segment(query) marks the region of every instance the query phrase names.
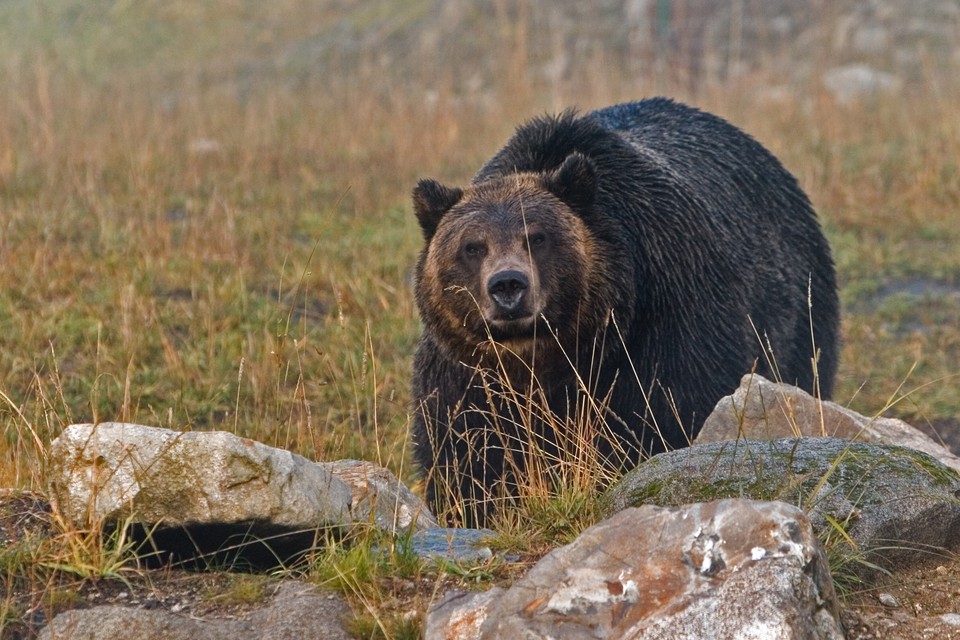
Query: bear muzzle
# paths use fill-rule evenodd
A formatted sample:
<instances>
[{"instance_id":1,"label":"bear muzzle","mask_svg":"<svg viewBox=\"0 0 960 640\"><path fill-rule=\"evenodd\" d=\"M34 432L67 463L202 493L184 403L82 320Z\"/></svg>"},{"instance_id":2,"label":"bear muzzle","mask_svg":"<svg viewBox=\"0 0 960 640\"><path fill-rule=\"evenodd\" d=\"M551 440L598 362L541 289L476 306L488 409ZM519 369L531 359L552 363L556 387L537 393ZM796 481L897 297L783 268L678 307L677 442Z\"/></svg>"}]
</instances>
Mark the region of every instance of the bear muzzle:
<instances>
[{"instance_id":1,"label":"bear muzzle","mask_svg":"<svg viewBox=\"0 0 960 640\"><path fill-rule=\"evenodd\" d=\"M496 320L514 320L530 316L532 311L527 304L530 290L530 278L524 273L514 269L498 271L488 279L487 286L487 292L495 306L494 312Z\"/></svg>"}]
</instances>

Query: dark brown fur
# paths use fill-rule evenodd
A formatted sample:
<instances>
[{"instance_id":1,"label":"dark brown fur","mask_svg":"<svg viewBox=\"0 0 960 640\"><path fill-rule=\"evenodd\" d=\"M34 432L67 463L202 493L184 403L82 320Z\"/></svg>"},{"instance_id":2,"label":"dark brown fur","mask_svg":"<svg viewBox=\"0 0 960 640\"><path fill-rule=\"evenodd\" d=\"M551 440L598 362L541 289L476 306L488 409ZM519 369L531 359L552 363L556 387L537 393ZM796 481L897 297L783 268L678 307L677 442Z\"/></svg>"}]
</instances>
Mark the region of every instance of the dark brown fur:
<instances>
[{"instance_id":1,"label":"dark brown fur","mask_svg":"<svg viewBox=\"0 0 960 640\"><path fill-rule=\"evenodd\" d=\"M479 506L475 514L460 512L460 518L482 523L492 497L515 495L531 473L531 463L562 458L571 444L566 429L579 428L590 415L603 425L587 441L597 463L615 469L630 467L645 455L687 444L716 402L735 388L742 374L754 370L829 396L836 367L838 307L832 259L808 199L776 159L748 136L718 118L666 100L655 99L605 109L580 118L570 114L529 122L483 167L469 187L453 189L425 179L414 190L414 206L427 243L417 264L416 297L424 327L414 366L416 459L428 474L428 499L435 508Z\"/></svg>"}]
</instances>

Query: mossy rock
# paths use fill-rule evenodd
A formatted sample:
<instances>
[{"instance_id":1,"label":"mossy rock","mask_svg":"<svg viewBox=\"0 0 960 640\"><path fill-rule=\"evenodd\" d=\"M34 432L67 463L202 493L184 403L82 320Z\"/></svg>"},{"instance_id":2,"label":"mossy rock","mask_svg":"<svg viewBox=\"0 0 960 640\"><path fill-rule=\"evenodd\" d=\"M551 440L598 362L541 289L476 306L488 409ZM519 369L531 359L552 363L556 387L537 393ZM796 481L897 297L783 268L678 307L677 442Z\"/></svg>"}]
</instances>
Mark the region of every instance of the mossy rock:
<instances>
[{"instance_id":1,"label":"mossy rock","mask_svg":"<svg viewBox=\"0 0 960 640\"><path fill-rule=\"evenodd\" d=\"M655 456L631 472L603 496L603 510L609 515L627 507L648 504L671 506L729 498L746 498L784 501L807 511L822 540L838 541L863 558L862 567L894 569L960 547L960 474L924 453L904 447L858 443L836 438L791 438L771 441L728 441L696 446Z\"/></svg>"}]
</instances>

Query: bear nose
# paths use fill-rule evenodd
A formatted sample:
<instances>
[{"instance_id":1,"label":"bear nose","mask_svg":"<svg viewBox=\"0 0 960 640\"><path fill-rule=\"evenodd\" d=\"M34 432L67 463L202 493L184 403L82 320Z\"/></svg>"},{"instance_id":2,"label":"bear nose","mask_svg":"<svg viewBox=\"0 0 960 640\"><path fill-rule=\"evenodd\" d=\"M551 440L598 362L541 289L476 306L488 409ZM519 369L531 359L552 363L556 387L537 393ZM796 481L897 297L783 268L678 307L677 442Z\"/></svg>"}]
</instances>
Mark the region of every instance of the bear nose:
<instances>
[{"instance_id":1,"label":"bear nose","mask_svg":"<svg viewBox=\"0 0 960 640\"><path fill-rule=\"evenodd\" d=\"M488 282L488 292L501 310L509 312L515 310L519 305L529 287L529 279L523 272L512 270L506 270L493 275Z\"/></svg>"}]
</instances>

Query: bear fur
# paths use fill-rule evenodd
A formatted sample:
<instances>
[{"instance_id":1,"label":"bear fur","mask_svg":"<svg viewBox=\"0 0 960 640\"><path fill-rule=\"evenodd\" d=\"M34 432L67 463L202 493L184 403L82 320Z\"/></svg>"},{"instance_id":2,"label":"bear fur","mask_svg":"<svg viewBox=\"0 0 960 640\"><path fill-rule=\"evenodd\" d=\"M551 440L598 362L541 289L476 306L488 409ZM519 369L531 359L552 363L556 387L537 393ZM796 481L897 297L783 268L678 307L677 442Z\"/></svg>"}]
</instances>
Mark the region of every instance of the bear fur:
<instances>
[{"instance_id":1,"label":"bear fur","mask_svg":"<svg viewBox=\"0 0 960 640\"><path fill-rule=\"evenodd\" d=\"M415 297L424 328L415 354L413 376L415 458L426 474L428 504L462 522L482 524L495 501L517 495L536 467L561 460L571 447L586 445L591 462L620 473L647 456L689 444L717 402L737 388L742 375L753 371L829 398L837 366L839 309L833 260L815 213L794 177L754 139L720 118L664 98L653 98L578 115L573 112L530 120L483 166L469 185L460 189L422 179L413 191L414 209L426 241L415 270ZM587 421L601 426L583 432Z\"/></svg>"}]
</instances>

